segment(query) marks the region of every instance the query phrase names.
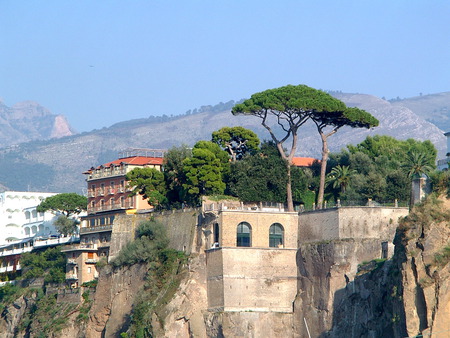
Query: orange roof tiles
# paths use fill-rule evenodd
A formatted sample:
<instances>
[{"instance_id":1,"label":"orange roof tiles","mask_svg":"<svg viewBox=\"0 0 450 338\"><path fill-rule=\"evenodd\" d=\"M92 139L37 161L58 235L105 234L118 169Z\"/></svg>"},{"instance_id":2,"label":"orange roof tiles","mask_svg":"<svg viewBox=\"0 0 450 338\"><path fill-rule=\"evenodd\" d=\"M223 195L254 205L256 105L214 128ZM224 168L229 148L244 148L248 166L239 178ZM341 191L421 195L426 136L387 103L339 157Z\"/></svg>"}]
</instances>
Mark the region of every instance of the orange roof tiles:
<instances>
[{"instance_id":1,"label":"orange roof tiles","mask_svg":"<svg viewBox=\"0 0 450 338\"><path fill-rule=\"evenodd\" d=\"M314 159L316 158L306 157L294 157L293 160L293 165L300 167L308 167L310 166L316 161L320 163L320 160Z\"/></svg>"},{"instance_id":2,"label":"orange roof tiles","mask_svg":"<svg viewBox=\"0 0 450 338\"><path fill-rule=\"evenodd\" d=\"M92 168L83 173L86 174L90 173L93 169L108 168L114 166L118 166L122 164L122 163L132 165L142 166L149 165L160 165L160 167L163 163L163 158L161 157L155 157L135 156L130 156L132 157L120 158L118 159L99 166L96 168Z\"/></svg>"}]
</instances>

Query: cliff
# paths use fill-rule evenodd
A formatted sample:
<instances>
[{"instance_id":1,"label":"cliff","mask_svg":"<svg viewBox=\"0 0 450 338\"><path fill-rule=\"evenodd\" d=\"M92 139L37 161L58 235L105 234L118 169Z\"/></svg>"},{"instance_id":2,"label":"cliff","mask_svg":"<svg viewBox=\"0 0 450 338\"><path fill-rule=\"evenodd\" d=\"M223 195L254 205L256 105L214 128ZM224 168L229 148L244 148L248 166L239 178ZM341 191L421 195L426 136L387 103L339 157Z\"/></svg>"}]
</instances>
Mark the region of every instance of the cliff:
<instances>
[{"instance_id":1,"label":"cliff","mask_svg":"<svg viewBox=\"0 0 450 338\"><path fill-rule=\"evenodd\" d=\"M231 337L236 336L263 337L401 337L418 335L447 336L450 332L449 316L450 312L450 200L430 198L428 202L414 208L410 215L401 221L395 236L395 252L391 259L373 259L371 252L378 252L380 243L376 238L354 238L304 243L300 244L294 259L297 270L297 294L292 301L292 310L283 312L257 311L208 311L208 263L203 249L209 230L207 222L199 216L198 211L182 212L168 212L155 216L168 227L171 246L190 254L189 261L172 276L180 282L172 289L173 282L167 283L146 319L154 336L163 337ZM149 266L145 264L136 264L132 266L113 270L108 266L100 272L99 282L85 320L79 320L84 305L81 301L72 308L59 296L59 308L65 319L64 327L52 333L52 337L119 337L129 330L131 319L137 314L148 279ZM43 328L37 317L31 317L32 322L27 332L18 332L35 304L35 295L23 295L2 311L0 326L6 337L36 336ZM136 222L120 225L116 236L123 236L121 244L132 232Z\"/></svg>"}]
</instances>

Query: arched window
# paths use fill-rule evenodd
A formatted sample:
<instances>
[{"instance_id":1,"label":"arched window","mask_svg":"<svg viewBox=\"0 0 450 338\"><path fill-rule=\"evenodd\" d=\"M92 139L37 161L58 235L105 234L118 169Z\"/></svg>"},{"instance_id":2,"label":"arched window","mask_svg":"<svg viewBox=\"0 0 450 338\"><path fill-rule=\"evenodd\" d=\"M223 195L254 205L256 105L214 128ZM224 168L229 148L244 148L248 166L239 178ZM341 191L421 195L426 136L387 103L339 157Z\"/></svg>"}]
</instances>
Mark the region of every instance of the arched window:
<instances>
[{"instance_id":1,"label":"arched window","mask_svg":"<svg viewBox=\"0 0 450 338\"><path fill-rule=\"evenodd\" d=\"M245 222L242 222L238 224L237 229L237 246L240 247L250 247L251 245L251 227L249 223Z\"/></svg>"},{"instance_id":2,"label":"arched window","mask_svg":"<svg viewBox=\"0 0 450 338\"><path fill-rule=\"evenodd\" d=\"M284 243L284 230L282 225L278 223L275 223L270 226L269 233L269 246L272 247L283 247Z\"/></svg>"}]
</instances>

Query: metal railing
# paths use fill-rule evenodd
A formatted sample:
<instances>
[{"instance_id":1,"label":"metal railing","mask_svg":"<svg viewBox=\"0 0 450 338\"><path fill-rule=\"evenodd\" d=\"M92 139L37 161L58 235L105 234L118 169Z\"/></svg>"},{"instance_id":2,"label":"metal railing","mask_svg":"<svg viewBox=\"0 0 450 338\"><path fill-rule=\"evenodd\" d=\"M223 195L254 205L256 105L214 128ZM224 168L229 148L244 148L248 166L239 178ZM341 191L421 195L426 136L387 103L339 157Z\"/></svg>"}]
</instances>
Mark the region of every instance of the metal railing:
<instances>
[{"instance_id":1,"label":"metal railing","mask_svg":"<svg viewBox=\"0 0 450 338\"><path fill-rule=\"evenodd\" d=\"M112 223L111 225L107 225L90 227L84 227L80 229L80 233L82 234L99 232L108 231L112 230L113 226Z\"/></svg>"},{"instance_id":2,"label":"metal railing","mask_svg":"<svg viewBox=\"0 0 450 338\"><path fill-rule=\"evenodd\" d=\"M285 212L285 207L283 203L271 202L264 202L246 203L236 201L238 202L223 202L207 203L203 203L202 208L204 212L227 211L256 211L279 212Z\"/></svg>"},{"instance_id":3,"label":"metal railing","mask_svg":"<svg viewBox=\"0 0 450 338\"><path fill-rule=\"evenodd\" d=\"M400 201L396 200L390 201L375 201L371 199L363 200L344 200L342 201L338 199L336 202L331 202L325 201L322 208L318 207L315 203L309 206L300 205L296 207L296 210L300 212L308 211L312 211L322 209L327 209L343 207L390 207L394 208L407 207L409 206L409 201Z\"/></svg>"},{"instance_id":4,"label":"metal railing","mask_svg":"<svg viewBox=\"0 0 450 338\"><path fill-rule=\"evenodd\" d=\"M102 206L94 207L89 207L88 209L88 213L93 213L105 211L119 210L126 209L130 209L134 208L134 207L133 203L126 202L128 203L122 203L106 204Z\"/></svg>"},{"instance_id":5,"label":"metal railing","mask_svg":"<svg viewBox=\"0 0 450 338\"><path fill-rule=\"evenodd\" d=\"M111 169L105 169L95 170L88 176L88 180L103 178L108 177L117 176L121 176L126 175L127 171L126 168L119 168L115 167Z\"/></svg>"},{"instance_id":6,"label":"metal railing","mask_svg":"<svg viewBox=\"0 0 450 338\"><path fill-rule=\"evenodd\" d=\"M66 245L61 248L61 251L64 252L68 251L87 250L85 249L97 250L97 246L96 244L80 243L81 244Z\"/></svg>"}]
</instances>

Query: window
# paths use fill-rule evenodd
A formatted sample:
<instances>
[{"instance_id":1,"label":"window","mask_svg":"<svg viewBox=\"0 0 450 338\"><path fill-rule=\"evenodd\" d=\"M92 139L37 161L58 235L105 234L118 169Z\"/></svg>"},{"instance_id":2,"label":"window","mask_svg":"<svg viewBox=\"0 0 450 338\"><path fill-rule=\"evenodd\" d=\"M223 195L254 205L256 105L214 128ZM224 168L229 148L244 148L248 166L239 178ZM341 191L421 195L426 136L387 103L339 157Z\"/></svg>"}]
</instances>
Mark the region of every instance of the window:
<instances>
[{"instance_id":1,"label":"window","mask_svg":"<svg viewBox=\"0 0 450 338\"><path fill-rule=\"evenodd\" d=\"M87 271L89 275L90 273L91 275L91 267L88 267Z\"/></svg>"},{"instance_id":2,"label":"window","mask_svg":"<svg viewBox=\"0 0 450 338\"><path fill-rule=\"evenodd\" d=\"M94 259L94 253L92 252L88 252L88 259Z\"/></svg>"},{"instance_id":3,"label":"window","mask_svg":"<svg viewBox=\"0 0 450 338\"><path fill-rule=\"evenodd\" d=\"M237 229L237 246L240 247L250 247L251 245L251 228L249 223L245 222L242 222L238 224Z\"/></svg>"},{"instance_id":4,"label":"window","mask_svg":"<svg viewBox=\"0 0 450 338\"><path fill-rule=\"evenodd\" d=\"M277 223L275 223L270 226L269 233L269 246L277 248L278 247L283 247L284 243L284 230L281 224Z\"/></svg>"},{"instance_id":5,"label":"window","mask_svg":"<svg viewBox=\"0 0 450 338\"><path fill-rule=\"evenodd\" d=\"M214 225L214 243L219 243L219 225L220 224L216 223Z\"/></svg>"},{"instance_id":6,"label":"window","mask_svg":"<svg viewBox=\"0 0 450 338\"><path fill-rule=\"evenodd\" d=\"M384 259L388 259L388 242L382 242L381 245L382 249L381 254L381 258Z\"/></svg>"}]
</instances>

